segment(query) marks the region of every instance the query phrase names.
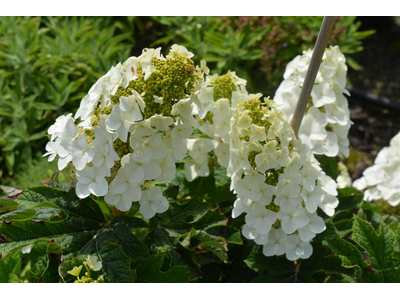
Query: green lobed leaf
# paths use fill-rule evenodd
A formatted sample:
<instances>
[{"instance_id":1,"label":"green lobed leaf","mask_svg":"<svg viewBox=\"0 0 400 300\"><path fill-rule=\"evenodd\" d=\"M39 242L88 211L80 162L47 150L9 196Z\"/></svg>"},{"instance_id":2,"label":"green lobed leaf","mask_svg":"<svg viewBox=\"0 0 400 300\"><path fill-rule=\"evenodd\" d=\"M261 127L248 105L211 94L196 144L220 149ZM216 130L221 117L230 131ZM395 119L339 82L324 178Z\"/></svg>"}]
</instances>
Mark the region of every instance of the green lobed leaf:
<instances>
[{"instance_id":1,"label":"green lobed leaf","mask_svg":"<svg viewBox=\"0 0 400 300\"><path fill-rule=\"evenodd\" d=\"M400 225L399 225L395 233L396 238L397 242L397 244L400 248Z\"/></svg>"},{"instance_id":2,"label":"green lobed leaf","mask_svg":"<svg viewBox=\"0 0 400 300\"><path fill-rule=\"evenodd\" d=\"M58 271L59 266L61 263L63 253L60 245L53 240L47 246L46 254L46 258L41 258L40 260L29 273L30 282L49 283L55 283L59 282L60 277Z\"/></svg>"},{"instance_id":3,"label":"green lobed leaf","mask_svg":"<svg viewBox=\"0 0 400 300\"><path fill-rule=\"evenodd\" d=\"M15 276L21 272L21 269L22 259L20 254L16 252L19 250L20 252L20 248L12 253L1 259L0 260L0 283L7 283L12 282L14 276Z\"/></svg>"},{"instance_id":4,"label":"green lobed leaf","mask_svg":"<svg viewBox=\"0 0 400 300\"><path fill-rule=\"evenodd\" d=\"M162 253L157 255L153 255L147 258L140 258L133 260L131 266L134 271L135 269L135 282L144 283L183 283L188 282L189 278L189 273L186 266L176 266L166 271L160 271L163 264L164 256Z\"/></svg>"},{"instance_id":5,"label":"green lobed leaf","mask_svg":"<svg viewBox=\"0 0 400 300\"><path fill-rule=\"evenodd\" d=\"M335 254L339 256L342 261L342 266L346 268L358 268L358 280L362 282L380 282L379 273L378 275L375 271L364 259L361 252L359 251L357 247L343 239L327 239L327 242L330 248Z\"/></svg>"},{"instance_id":6,"label":"green lobed leaf","mask_svg":"<svg viewBox=\"0 0 400 300\"><path fill-rule=\"evenodd\" d=\"M366 268L368 265L363 259L361 252L357 249L358 248L345 240L341 239L327 239L327 243L330 248L334 253L340 257L342 261L342 265L347 268L353 268L358 266L362 269Z\"/></svg>"},{"instance_id":7,"label":"green lobed leaf","mask_svg":"<svg viewBox=\"0 0 400 300\"><path fill-rule=\"evenodd\" d=\"M353 224L354 220L352 219L345 219L334 223L338 233L338 236L336 237L343 238L344 238L350 235L353 231Z\"/></svg>"},{"instance_id":8,"label":"green lobed leaf","mask_svg":"<svg viewBox=\"0 0 400 300\"><path fill-rule=\"evenodd\" d=\"M336 180L339 175L338 163L336 157L328 157L324 155L316 155L317 160L318 160L323 171L334 180Z\"/></svg>"},{"instance_id":9,"label":"green lobed leaf","mask_svg":"<svg viewBox=\"0 0 400 300\"><path fill-rule=\"evenodd\" d=\"M15 247L22 245L27 245L40 240L49 240L53 239L57 242L63 245L64 250L68 253L77 251L93 237L100 225L101 224L86 223L80 219L71 219L69 218L62 221L37 221L35 220L19 221L4 222L0 224L0 235L3 237L4 243L0 244L0 251L4 256Z\"/></svg>"},{"instance_id":10,"label":"green lobed leaf","mask_svg":"<svg viewBox=\"0 0 400 300\"><path fill-rule=\"evenodd\" d=\"M154 244L160 252L164 251L168 251L167 255L171 262L171 265L176 266L187 266L192 276L195 276L200 270L200 265L194 261L194 255L193 251L186 248L179 243L179 240L182 234L173 230L160 226L151 233L151 237Z\"/></svg>"},{"instance_id":11,"label":"green lobed leaf","mask_svg":"<svg viewBox=\"0 0 400 300\"><path fill-rule=\"evenodd\" d=\"M252 269L258 272L263 270L267 270L272 273L290 274L294 272L295 268L294 263L288 260L284 256L274 257L265 257L262 253L258 252L254 252L244 261L246 265Z\"/></svg>"},{"instance_id":12,"label":"green lobed leaf","mask_svg":"<svg viewBox=\"0 0 400 300\"><path fill-rule=\"evenodd\" d=\"M107 274L109 282L118 283L128 283L133 282L133 278L130 270L131 258L127 257L119 244L113 241L105 241L99 251L100 260L102 261L104 270Z\"/></svg>"},{"instance_id":13,"label":"green lobed leaf","mask_svg":"<svg viewBox=\"0 0 400 300\"><path fill-rule=\"evenodd\" d=\"M47 201L53 203L70 214L79 216L92 221L100 223L105 223L105 220L100 208L93 200L89 198L81 199L77 197L74 189L71 189L67 192L54 188L43 186L29 188L16 199L22 208L30 208L42 202Z\"/></svg>"},{"instance_id":14,"label":"green lobed leaf","mask_svg":"<svg viewBox=\"0 0 400 300\"><path fill-rule=\"evenodd\" d=\"M190 230L194 225L196 229L202 229L206 230L209 228L216 226L226 225L227 220L219 210L208 204L203 202L200 202L198 198L194 198L182 205L178 205L172 202L171 209L161 215L157 215L151 219L150 226L151 227L157 226L161 221L164 227L184 233Z\"/></svg>"},{"instance_id":15,"label":"green lobed leaf","mask_svg":"<svg viewBox=\"0 0 400 300\"><path fill-rule=\"evenodd\" d=\"M227 239L228 244L232 244L243 245L243 241L241 237L241 233L240 229L232 227L232 226L227 227L223 226L219 226L217 227L213 227L207 230L207 234L208 232L209 234Z\"/></svg>"},{"instance_id":16,"label":"green lobed leaf","mask_svg":"<svg viewBox=\"0 0 400 300\"><path fill-rule=\"evenodd\" d=\"M385 223L382 223L379 229L379 234L377 234L371 224L357 217L356 216L354 223L353 238L368 254L370 258L371 264L377 274L380 278L382 282L399 282L399 277L394 267L392 257L394 253L394 248L396 239L392 232Z\"/></svg>"},{"instance_id":17,"label":"green lobed leaf","mask_svg":"<svg viewBox=\"0 0 400 300\"><path fill-rule=\"evenodd\" d=\"M339 204L337 208L335 209L337 213L350 210L361 207L362 204L364 203L363 198L363 193L360 191L356 189L352 188L346 188L342 189L338 189L338 194Z\"/></svg>"},{"instance_id":18,"label":"green lobed leaf","mask_svg":"<svg viewBox=\"0 0 400 300\"><path fill-rule=\"evenodd\" d=\"M36 187L27 190L15 200L19 205L18 209L2 215L0 225L0 251L4 257L15 247L27 245L40 241L49 241L53 240L63 248L64 255L76 253L86 244L87 244L101 227L100 221L105 221L103 216L98 216L100 209L94 201L88 198L81 200L74 195L74 191L66 192L48 187Z\"/></svg>"},{"instance_id":19,"label":"green lobed leaf","mask_svg":"<svg viewBox=\"0 0 400 300\"><path fill-rule=\"evenodd\" d=\"M96 239L100 245L104 242L108 240L113 240L117 242L122 248L128 257L135 258L141 256L145 257L149 256L149 252L147 248L141 241L132 231L132 229L138 227L138 225L145 226L147 225L143 220L134 218L125 218L118 221L113 220L113 224L109 228L105 228L100 232L97 235Z\"/></svg>"},{"instance_id":20,"label":"green lobed leaf","mask_svg":"<svg viewBox=\"0 0 400 300\"><path fill-rule=\"evenodd\" d=\"M10 199L0 199L0 215L4 213L10 212L16 209L17 209L18 205L19 204L15 201Z\"/></svg>"},{"instance_id":21,"label":"green lobed leaf","mask_svg":"<svg viewBox=\"0 0 400 300\"><path fill-rule=\"evenodd\" d=\"M33 218L36 214L37 213L36 210L32 209L22 209L20 210L14 210L10 212L0 215L0 221L4 221L21 220L28 220Z\"/></svg>"},{"instance_id":22,"label":"green lobed leaf","mask_svg":"<svg viewBox=\"0 0 400 300\"><path fill-rule=\"evenodd\" d=\"M175 203L178 201L171 201L170 209L161 215L156 215L150 222L150 233L148 237L160 252L164 252L166 259L170 260L171 266L186 266L194 278L200 271L200 263L210 263L216 261L227 261L226 249L226 239L223 237L213 236L205 232L214 228L227 227L227 220L220 210L205 202L201 202L199 197L195 197L183 204ZM201 236L203 240L192 241L189 237L188 243L183 242L191 231L195 232L202 231ZM203 241L204 245L199 246Z\"/></svg>"},{"instance_id":23,"label":"green lobed leaf","mask_svg":"<svg viewBox=\"0 0 400 300\"><path fill-rule=\"evenodd\" d=\"M215 261L214 256L218 257L218 260L224 262L224 263L228 262L228 258L227 251L228 253L227 243L226 239L208 234L209 233L199 230L198 229L194 238L195 240L195 261L202 265L205 264L210 263Z\"/></svg>"}]
</instances>

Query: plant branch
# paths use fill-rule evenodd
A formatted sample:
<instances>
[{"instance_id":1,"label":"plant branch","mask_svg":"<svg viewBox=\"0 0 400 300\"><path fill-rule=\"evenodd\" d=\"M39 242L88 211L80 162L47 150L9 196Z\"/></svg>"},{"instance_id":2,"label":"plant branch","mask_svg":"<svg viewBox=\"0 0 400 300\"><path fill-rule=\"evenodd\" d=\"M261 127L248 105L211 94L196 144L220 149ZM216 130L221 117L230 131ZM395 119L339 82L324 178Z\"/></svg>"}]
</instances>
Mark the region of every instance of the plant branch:
<instances>
[{"instance_id":1,"label":"plant branch","mask_svg":"<svg viewBox=\"0 0 400 300\"><path fill-rule=\"evenodd\" d=\"M329 39L333 26L336 17L329 16L331 17L326 16L323 20L321 27L313 52L311 59L301 91L291 123L296 137L298 137L298 132L306 109L311 93L319 68L325 49L327 43Z\"/></svg>"}]
</instances>

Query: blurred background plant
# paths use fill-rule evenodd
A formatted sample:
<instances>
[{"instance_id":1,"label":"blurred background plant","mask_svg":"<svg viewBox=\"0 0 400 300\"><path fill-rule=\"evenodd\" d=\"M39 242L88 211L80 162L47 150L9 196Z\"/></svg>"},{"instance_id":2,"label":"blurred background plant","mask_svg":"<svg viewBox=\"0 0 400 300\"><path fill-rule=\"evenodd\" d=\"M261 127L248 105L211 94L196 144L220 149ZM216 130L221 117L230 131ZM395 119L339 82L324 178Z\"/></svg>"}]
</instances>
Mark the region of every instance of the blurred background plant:
<instances>
[{"instance_id":1,"label":"blurred background plant","mask_svg":"<svg viewBox=\"0 0 400 300\"><path fill-rule=\"evenodd\" d=\"M139 55L142 48L163 46L163 52L174 43L182 44L196 54L195 60L198 64L203 57L207 62L213 74L235 69L239 76L248 80L248 90L272 96L281 81L287 63L297 55L314 44L322 19L318 17L41 17L0 17L0 184L16 186L22 188L38 184L49 179L56 170L54 164L42 163L47 130L56 117L70 111L75 112L80 101L94 82L114 65L132 55ZM360 31L360 22L354 17L338 17L330 43L339 45L343 53L350 54L363 50L362 39L372 34L374 30ZM349 66L358 69L357 63L348 56Z\"/></svg>"},{"instance_id":2,"label":"blurred background plant","mask_svg":"<svg viewBox=\"0 0 400 300\"><path fill-rule=\"evenodd\" d=\"M0 168L11 177L19 170L22 164L31 163L32 159L43 152L43 146L46 140L45 136L47 129L54 121L57 116L75 108L94 82L112 66L129 56L131 45L131 33L116 34L116 25L105 24L104 19L90 18L49 18L1 17L0 23Z\"/></svg>"},{"instance_id":3,"label":"blurred background plant","mask_svg":"<svg viewBox=\"0 0 400 300\"><path fill-rule=\"evenodd\" d=\"M277 87L282 80L286 64L303 51L314 45L322 22L322 17L266 17L153 17L154 21L165 26L159 33L160 38L153 43L153 45L170 45L174 43L180 43L191 49L200 58L204 58L210 65L212 72L219 73L234 69L241 77L248 80L248 89L260 91L267 95L273 96ZM363 50L362 40L373 34L375 30L360 31L361 22L357 21L355 16L337 17L329 43L335 45L339 45L341 50L345 54L352 54ZM351 57L347 56L347 62L353 69L359 69L358 65Z\"/></svg>"}]
</instances>

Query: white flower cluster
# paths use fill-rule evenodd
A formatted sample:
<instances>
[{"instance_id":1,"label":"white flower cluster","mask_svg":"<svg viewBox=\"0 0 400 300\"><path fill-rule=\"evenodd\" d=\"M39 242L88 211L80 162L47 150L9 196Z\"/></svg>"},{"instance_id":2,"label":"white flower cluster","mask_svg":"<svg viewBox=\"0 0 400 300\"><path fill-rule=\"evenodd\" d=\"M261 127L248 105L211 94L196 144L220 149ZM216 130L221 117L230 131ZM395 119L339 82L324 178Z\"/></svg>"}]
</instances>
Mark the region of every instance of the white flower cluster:
<instances>
[{"instance_id":1,"label":"white flower cluster","mask_svg":"<svg viewBox=\"0 0 400 300\"><path fill-rule=\"evenodd\" d=\"M278 91L274 102L268 99L261 100L262 94L247 94L245 81L232 72L221 76L215 75L203 77L210 72L203 60L200 67L193 67L192 53L182 46L173 45L169 54L163 58L160 49L145 49L140 57L132 57L114 67L96 82L82 101L75 115L60 116L49 129L50 141L46 146L48 160L53 161L57 156L59 171L72 163L77 180L76 193L81 199L93 195L104 198L107 203L122 211L130 210L133 202L137 202L145 219L168 210L169 204L157 183L170 181L176 176L176 162L185 161L186 177L190 182L199 176L204 177L210 175L210 157L226 168L231 181L231 188L237 196L232 213L234 219L245 212L245 224L242 231L246 237L263 246L263 253L267 256L286 254L288 260L305 259L312 254L311 240L325 229L325 222L317 214L318 207L327 215L332 216L338 204L336 182L322 171L313 153L335 156L339 152L345 156L348 144L347 133L350 125L346 99L343 95L346 71L343 54L335 47L326 52L312 97L313 104L308 109L300 131L300 140L296 139L288 121L295 106L311 55L310 51L296 58L287 68L284 81ZM187 162L187 154L192 158Z\"/></svg>"},{"instance_id":2,"label":"white flower cluster","mask_svg":"<svg viewBox=\"0 0 400 300\"><path fill-rule=\"evenodd\" d=\"M200 68L195 69L190 58L194 55L181 46L174 45L165 59L161 54L159 49L145 49L140 57L131 57L124 64L119 63L93 85L88 94L82 100L79 108L74 117L70 114L58 118L48 131L51 140L46 147L49 162L59 157L58 164L59 170L64 169L71 161L75 169L77 182L76 193L79 198L84 198L90 195L103 196L106 202L122 211L130 210L133 202L139 202L141 214L148 219L167 210L169 205L159 186L155 186L156 182L170 181L175 177L176 169L175 163L184 159L187 151L186 139L191 136L195 120L192 115L193 103L191 97L195 92L197 81L203 81L203 73ZM82 122L76 125L77 118Z\"/></svg>"},{"instance_id":3,"label":"white flower cluster","mask_svg":"<svg viewBox=\"0 0 400 300\"><path fill-rule=\"evenodd\" d=\"M332 46L325 51L319 71L316 78L316 83L312 89L311 98L301 125L299 131L299 138L308 145L313 153L332 157L339 156L349 157L349 147L348 132L351 125L347 99L343 94L349 95L349 92L345 89L347 69L345 58L340 51L338 46ZM288 120L292 118L309 65L313 51L308 49L294 59L287 65L283 80L276 93L274 99L277 108L285 113Z\"/></svg>"},{"instance_id":4,"label":"white flower cluster","mask_svg":"<svg viewBox=\"0 0 400 300\"><path fill-rule=\"evenodd\" d=\"M207 137L203 137L192 139L188 139L188 153L193 159L193 161L185 163L186 177L187 181L192 181L198 177L205 177L209 176L210 172L208 164L212 151L215 155L220 166L228 167L230 155L230 125L232 114L232 110L247 96L246 85L246 81L238 77L234 72L229 72L224 75L220 76L216 74L206 77L198 91L193 95L194 105L194 113L198 121L197 129Z\"/></svg>"},{"instance_id":5,"label":"white flower cluster","mask_svg":"<svg viewBox=\"0 0 400 300\"><path fill-rule=\"evenodd\" d=\"M389 147L384 147L378 154L373 165L365 170L362 177L353 182L354 187L360 190L364 190L364 200L370 201L383 199L393 206L397 206L400 202L400 132L392 138Z\"/></svg>"},{"instance_id":6,"label":"white flower cluster","mask_svg":"<svg viewBox=\"0 0 400 300\"><path fill-rule=\"evenodd\" d=\"M325 231L325 224L323 219L316 214L318 207L328 215L332 216L338 203L336 187L336 183L322 171L308 146L295 138L293 130L287 121L274 106L274 102L266 98L263 103L259 100L261 94L251 95L233 111L231 135L231 153L228 170L231 175L231 187L237 196L232 213L233 219L245 212L245 224L242 230L244 236L263 246L263 252L265 256L269 256L286 254L287 259L294 260L301 258L306 259L312 254L312 247L310 241L319 233Z\"/></svg>"}]
</instances>

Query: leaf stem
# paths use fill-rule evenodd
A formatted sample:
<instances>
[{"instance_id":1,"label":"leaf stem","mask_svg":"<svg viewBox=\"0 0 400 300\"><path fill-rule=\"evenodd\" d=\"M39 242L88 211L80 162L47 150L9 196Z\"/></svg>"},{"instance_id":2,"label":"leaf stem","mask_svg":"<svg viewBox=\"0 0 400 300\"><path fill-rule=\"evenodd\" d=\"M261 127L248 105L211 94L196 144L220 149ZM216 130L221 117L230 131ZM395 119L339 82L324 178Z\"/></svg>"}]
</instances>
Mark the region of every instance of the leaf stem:
<instances>
[{"instance_id":1,"label":"leaf stem","mask_svg":"<svg viewBox=\"0 0 400 300\"><path fill-rule=\"evenodd\" d=\"M302 259L299 259L295 261L296 268L295 271L295 278L294 282L296 283L297 281L297 277L300 270L300 266L302 261Z\"/></svg>"}]
</instances>

